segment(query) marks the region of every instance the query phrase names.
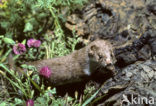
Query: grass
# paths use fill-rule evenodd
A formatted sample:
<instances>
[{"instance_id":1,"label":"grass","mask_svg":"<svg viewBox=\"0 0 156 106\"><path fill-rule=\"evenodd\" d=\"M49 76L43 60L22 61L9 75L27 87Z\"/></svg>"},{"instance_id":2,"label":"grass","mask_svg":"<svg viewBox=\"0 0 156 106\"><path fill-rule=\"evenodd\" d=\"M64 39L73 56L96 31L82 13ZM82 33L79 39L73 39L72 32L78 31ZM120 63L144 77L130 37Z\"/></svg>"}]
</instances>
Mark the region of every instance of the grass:
<instances>
[{"instance_id":1,"label":"grass","mask_svg":"<svg viewBox=\"0 0 156 106\"><path fill-rule=\"evenodd\" d=\"M4 5L2 2L0 9L0 15L1 19L0 26L0 30L3 30L0 33L0 72L1 78L7 79L7 83L9 87L7 90L10 96L8 100L3 100L3 98L0 98L0 102L0 106L8 106L25 105L27 100L32 99L37 106L61 106L65 105L80 106L85 106L91 103L96 96L100 90L95 91L92 87L87 87L84 92L83 98L78 98L77 93L75 93L75 98L70 96L58 97L55 87L45 86L43 81L36 72L36 69L32 66L28 66L22 63L29 61L41 59L46 58L52 58L66 55L74 51L76 45L79 41L79 37L75 33L74 28L71 36L69 36L64 33L63 25L66 20L66 16L78 8L80 9L87 0L7 0ZM14 70L9 68L8 60L9 54L11 54L13 46L18 43L24 44L27 50L25 53L17 55L13 54L13 61L17 62L19 66L23 67L28 71L21 70L23 74L19 74L15 68ZM39 48L29 48L27 45L27 40L31 38L40 40L43 42ZM65 8L68 8L65 16L60 12ZM51 34L49 35L47 34L47 30L50 30ZM0 94L0 97L3 97L4 96ZM46 32L43 31L46 30Z\"/></svg>"}]
</instances>

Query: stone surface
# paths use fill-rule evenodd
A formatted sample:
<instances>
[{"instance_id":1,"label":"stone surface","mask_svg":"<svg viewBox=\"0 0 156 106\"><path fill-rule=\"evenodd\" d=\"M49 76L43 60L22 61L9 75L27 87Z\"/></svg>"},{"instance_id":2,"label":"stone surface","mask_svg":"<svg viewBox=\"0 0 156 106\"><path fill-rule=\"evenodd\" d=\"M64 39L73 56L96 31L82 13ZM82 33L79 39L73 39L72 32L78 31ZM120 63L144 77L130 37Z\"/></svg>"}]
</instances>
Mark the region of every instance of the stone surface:
<instances>
[{"instance_id":1,"label":"stone surface","mask_svg":"<svg viewBox=\"0 0 156 106\"><path fill-rule=\"evenodd\" d=\"M84 39L93 39L100 38L113 40L113 42L115 42L115 40L118 45L123 45L123 44L137 39L149 29L156 29L155 24L156 26L156 22L155 9L156 4L154 0L136 0L116 0L94 0L96 1L92 1L82 10L81 14L75 14L68 17L69 19L66 24L66 27L70 30L72 30L74 26L78 35L84 36ZM74 19L73 16L73 15L74 15Z\"/></svg>"},{"instance_id":2,"label":"stone surface","mask_svg":"<svg viewBox=\"0 0 156 106\"><path fill-rule=\"evenodd\" d=\"M148 60L146 61L141 61L134 64L128 66L120 70L119 74L116 76L115 77L116 80L109 79L105 84L101 91L104 93L102 94L112 93L110 92L114 93L112 95L108 95L111 96L107 99L104 99L103 103L101 103L101 106L107 105L109 103L115 104L119 103L118 105L122 102L123 96L123 94L127 96L129 99L130 101L131 96L134 95L141 97L148 97L146 98L152 97L156 98L156 88L155 90L156 85L155 83L156 79L155 74L156 76L156 61ZM124 106L128 106L126 105L121 105ZM114 91L111 90L113 89ZM155 103L156 105L156 100ZM141 106L140 104L139 106Z\"/></svg>"}]
</instances>

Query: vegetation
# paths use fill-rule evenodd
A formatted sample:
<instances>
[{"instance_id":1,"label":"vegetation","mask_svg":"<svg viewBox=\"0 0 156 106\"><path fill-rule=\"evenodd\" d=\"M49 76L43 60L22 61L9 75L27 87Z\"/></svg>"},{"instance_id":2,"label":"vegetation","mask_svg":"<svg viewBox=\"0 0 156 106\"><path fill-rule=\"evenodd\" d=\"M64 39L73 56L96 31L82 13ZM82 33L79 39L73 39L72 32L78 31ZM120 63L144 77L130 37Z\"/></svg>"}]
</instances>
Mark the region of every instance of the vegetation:
<instances>
[{"instance_id":1,"label":"vegetation","mask_svg":"<svg viewBox=\"0 0 156 106\"><path fill-rule=\"evenodd\" d=\"M70 35L66 35L65 31L63 28L64 24L66 21L66 17L72 13L75 9L83 7L87 0L1 0L0 3L0 63L0 78L7 79L8 85L10 87L8 94L10 99L4 99L0 92L0 106L8 106L25 105L27 100L27 105L33 103L37 106L49 105L54 106L63 105L84 106L91 102L98 92L98 91L95 92L95 87L87 87L82 98L79 99L76 91L75 98L70 97L67 95L64 97L57 97L56 89L51 87L46 87L44 83L40 78L38 74L36 74L36 69L32 66L28 66L24 64L25 62L32 61L39 59L48 58L53 58L53 57L66 55L75 50L75 45L78 43L79 39L75 34L73 28L73 33ZM9 62L8 57L12 58L11 63L14 64L13 61L16 61L18 65L26 69L27 71L22 70L22 74L18 72L14 69L10 69L8 63ZM11 53L15 53L10 56Z\"/></svg>"}]
</instances>

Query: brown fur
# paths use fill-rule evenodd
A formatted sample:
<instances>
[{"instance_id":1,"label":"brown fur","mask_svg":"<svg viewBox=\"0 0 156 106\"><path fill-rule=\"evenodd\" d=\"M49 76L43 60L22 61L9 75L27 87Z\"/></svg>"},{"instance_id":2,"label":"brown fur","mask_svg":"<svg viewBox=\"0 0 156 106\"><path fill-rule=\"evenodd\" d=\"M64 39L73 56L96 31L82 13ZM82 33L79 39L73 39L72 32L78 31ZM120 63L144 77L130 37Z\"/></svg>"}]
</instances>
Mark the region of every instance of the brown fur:
<instances>
[{"instance_id":1,"label":"brown fur","mask_svg":"<svg viewBox=\"0 0 156 106\"><path fill-rule=\"evenodd\" d=\"M37 69L39 71L43 66L47 66L52 70L52 74L50 78L50 80L52 83L57 85L62 84L69 82L72 82L81 80L81 78L86 76L90 76L91 73L93 73L93 71L96 71L96 68L101 65L104 67L109 67L114 65L115 59L113 52L113 48L109 42L104 40L96 40L92 42L87 46L79 50L76 50L72 53L66 56L56 58L41 60L30 63L30 65L34 65ZM84 69L89 70L89 73L85 73Z\"/></svg>"}]
</instances>

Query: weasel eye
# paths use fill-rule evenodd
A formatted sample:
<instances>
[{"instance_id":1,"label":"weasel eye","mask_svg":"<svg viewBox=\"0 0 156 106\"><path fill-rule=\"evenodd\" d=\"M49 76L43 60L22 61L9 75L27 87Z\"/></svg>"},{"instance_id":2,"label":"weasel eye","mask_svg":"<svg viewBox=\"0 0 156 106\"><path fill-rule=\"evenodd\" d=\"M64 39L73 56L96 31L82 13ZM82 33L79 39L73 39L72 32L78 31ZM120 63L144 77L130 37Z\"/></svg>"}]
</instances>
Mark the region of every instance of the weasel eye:
<instances>
[{"instance_id":1,"label":"weasel eye","mask_svg":"<svg viewBox=\"0 0 156 106\"><path fill-rule=\"evenodd\" d=\"M90 56L88 57L93 57L93 54L91 53L87 54Z\"/></svg>"},{"instance_id":2,"label":"weasel eye","mask_svg":"<svg viewBox=\"0 0 156 106\"><path fill-rule=\"evenodd\" d=\"M111 56L112 57L113 57L112 53Z\"/></svg>"},{"instance_id":3,"label":"weasel eye","mask_svg":"<svg viewBox=\"0 0 156 106\"><path fill-rule=\"evenodd\" d=\"M102 55L99 55L99 60L100 60L104 57Z\"/></svg>"}]
</instances>

